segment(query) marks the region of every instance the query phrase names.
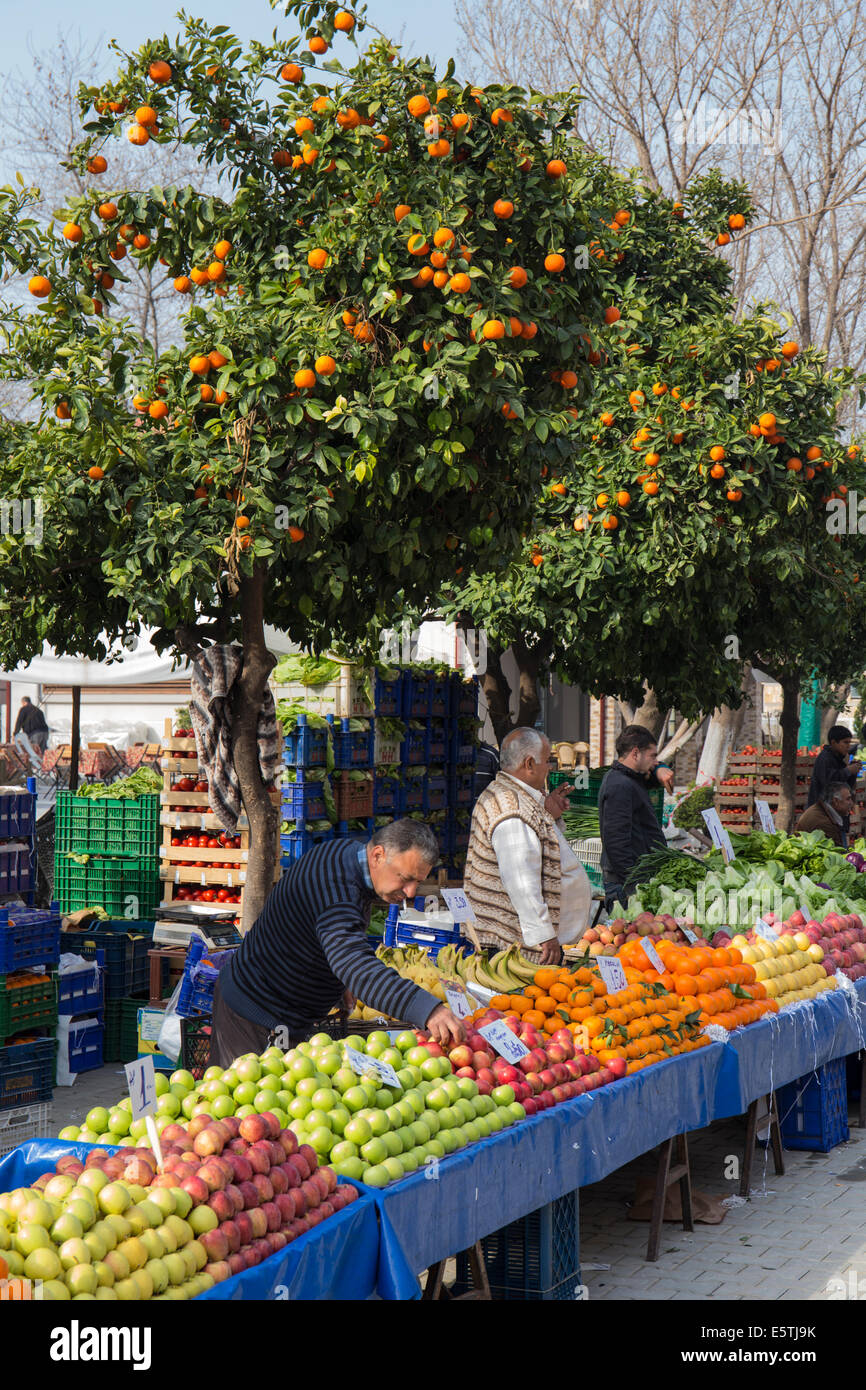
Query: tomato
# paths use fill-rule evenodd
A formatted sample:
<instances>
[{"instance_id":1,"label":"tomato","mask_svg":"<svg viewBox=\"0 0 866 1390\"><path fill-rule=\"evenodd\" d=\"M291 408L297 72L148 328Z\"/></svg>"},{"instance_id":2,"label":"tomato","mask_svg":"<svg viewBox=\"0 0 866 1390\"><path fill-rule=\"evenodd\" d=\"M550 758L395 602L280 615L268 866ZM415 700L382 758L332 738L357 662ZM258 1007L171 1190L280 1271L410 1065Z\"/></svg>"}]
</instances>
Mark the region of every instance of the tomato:
<instances>
[{"instance_id":1,"label":"tomato","mask_svg":"<svg viewBox=\"0 0 866 1390\"><path fill-rule=\"evenodd\" d=\"M215 890L211 889L201 890L201 900L207 902L212 902L216 900L217 895Z\"/></svg>"},{"instance_id":2,"label":"tomato","mask_svg":"<svg viewBox=\"0 0 866 1390\"><path fill-rule=\"evenodd\" d=\"M207 792L209 788L207 780L198 780L194 786L194 790L198 792Z\"/></svg>"},{"instance_id":3,"label":"tomato","mask_svg":"<svg viewBox=\"0 0 866 1390\"><path fill-rule=\"evenodd\" d=\"M180 836L172 836L170 842L172 846L179 846L183 843Z\"/></svg>"},{"instance_id":4,"label":"tomato","mask_svg":"<svg viewBox=\"0 0 866 1390\"><path fill-rule=\"evenodd\" d=\"M227 888L221 888L217 891L216 898L218 902L227 902L232 900L232 896Z\"/></svg>"},{"instance_id":5,"label":"tomato","mask_svg":"<svg viewBox=\"0 0 866 1390\"><path fill-rule=\"evenodd\" d=\"M215 837L209 837L206 842L208 848L220 848L221 843L219 839Z\"/></svg>"}]
</instances>

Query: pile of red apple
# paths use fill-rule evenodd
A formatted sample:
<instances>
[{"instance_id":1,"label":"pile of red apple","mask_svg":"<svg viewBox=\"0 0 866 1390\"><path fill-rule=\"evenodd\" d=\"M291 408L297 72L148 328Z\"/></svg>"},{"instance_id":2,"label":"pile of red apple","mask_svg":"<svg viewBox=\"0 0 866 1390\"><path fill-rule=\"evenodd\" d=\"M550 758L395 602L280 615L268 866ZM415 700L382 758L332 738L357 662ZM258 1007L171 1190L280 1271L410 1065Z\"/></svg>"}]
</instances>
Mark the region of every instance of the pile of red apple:
<instances>
[{"instance_id":1,"label":"pile of red apple","mask_svg":"<svg viewBox=\"0 0 866 1390\"><path fill-rule=\"evenodd\" d=\"M300 1145L293 1131L282 1128L270 1112L245 1117L214 1120L204 1114L193 1117L186 1125L169 1124L160 1135L163 1163L160 1173L152 1149L125 1147L112 1156L106 1150L92 1149L84 1165L69 1155L58 1161L57 1171L76 1176L86 1168L101 1167L112 1180L119 1180L146 1188L182 1188L193 1202L188 1220L209 1257L205 1269L217 1283L258 1264L357 1199L359 1191L351 1184L340 1184L332 1168L319 1165L318 1155L308 1144Z\"/></svg>"},{"instance_id":2,"label":"pile of red apple","mask_svg":"<svg viewBox=\"0 0 866 1390\"><path fill-rule=\"evenodd\" d=\"M835 967L853 981L866 976L866 930L860 917L854 913L844 915L831 913L820 922L814 919L807 920L798 909L775 929L781 934L790 935L801 931L824 950L825 967L832 961ZM767 921L773 914L766 914Z\"/></svg>"},{"instance_id":3,"label":"pile of red apple","mask_svg":"<svg viewBox=\"0 0 866 1390\"><path fill-rule=\"evenodd\" d=\"M530 1023L522 1021L519 1015L489 1009L470 1024L466 1042L450 1050L448 1055L457 1076L475 1079L481 1094L490 1094L498 1086L509 1085L529 1116L626 1076L627 1065L624 1059L617 1058L604 1065L594 1053L585 1053L577 1047L569 1030L563 1027L548 1039ZM499 1019L503 1020L509 1028L530 1050L515 1066L495 1054L477 1028Z\"/></svg>"}]
</instances>

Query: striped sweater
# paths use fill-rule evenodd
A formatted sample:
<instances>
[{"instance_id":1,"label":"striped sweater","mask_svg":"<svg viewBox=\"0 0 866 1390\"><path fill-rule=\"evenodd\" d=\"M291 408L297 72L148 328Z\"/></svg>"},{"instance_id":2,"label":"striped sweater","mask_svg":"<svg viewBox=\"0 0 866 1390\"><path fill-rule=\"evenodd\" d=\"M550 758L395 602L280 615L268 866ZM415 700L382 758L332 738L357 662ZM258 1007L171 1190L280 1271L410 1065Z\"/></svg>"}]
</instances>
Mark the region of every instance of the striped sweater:
<instances>
[{"instance_id":1,"label":"striped sweater","mask_svg":"<svg viewBox=\"0 0 866 1390\"><path fill-rule=\"evenodd\" d=\"M227 1006L246 1020L274 1029L281 1025L296 1036L337 1006L346 987L367 1005L422 1029L440 1001L380 962L366 934L374 894L366 859L366 846L343 840L321 843L295 862L274 886L258 919L220 976L220 991Z\"/></svg>"}]
</instances>

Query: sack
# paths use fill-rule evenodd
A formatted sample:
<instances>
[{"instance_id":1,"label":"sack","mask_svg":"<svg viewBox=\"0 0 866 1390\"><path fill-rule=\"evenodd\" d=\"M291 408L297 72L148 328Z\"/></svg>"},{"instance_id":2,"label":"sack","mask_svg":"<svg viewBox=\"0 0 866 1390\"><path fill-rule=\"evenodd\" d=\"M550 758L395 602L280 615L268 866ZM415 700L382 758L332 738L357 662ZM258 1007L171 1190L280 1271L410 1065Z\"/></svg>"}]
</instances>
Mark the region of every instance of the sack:
<instances>
[{"instance_id":1,"label":"sack","mask_svg":"<svg viewBox=\"0 0 866 1390\"><path fill-rule=\"evenodd\" d=\"M177 1007L183 982L182 978L178 983L167 1004L158 1036L157 1045L158 1051L177 1064L182 1048L182 1017L177 1011Z\"/></svg>"}]
</instances>

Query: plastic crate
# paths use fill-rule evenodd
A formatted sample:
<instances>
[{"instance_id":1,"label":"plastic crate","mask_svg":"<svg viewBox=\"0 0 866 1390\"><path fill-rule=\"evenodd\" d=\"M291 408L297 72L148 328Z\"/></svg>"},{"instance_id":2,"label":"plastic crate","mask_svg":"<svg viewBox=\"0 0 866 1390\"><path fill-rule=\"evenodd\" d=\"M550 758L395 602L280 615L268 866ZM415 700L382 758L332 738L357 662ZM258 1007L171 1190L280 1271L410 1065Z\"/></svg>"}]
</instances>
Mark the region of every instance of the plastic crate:
<instances>
[{"instance_id":1,"label":"plastic crate","mask_svg":"<svg viewBox=\"0 0 866 1390\"><path fill-rule=\"evenodd\" d=\"M332 826L328 830L313 834L305 830L292 832L280 836L281 856L281 867L285 868L290 867L291 863L316 845L334 839L334 830Z\"/></svg>"},{"instance_id":2,"label":"plastic crate","mask_svg":"<svg viewBox=\"0 0 866 1390\"><path fill-rule=\"evenodd\" d=\"M327 813L323 780L307 780L304 768L297 768L295 782L283 782L281 786L281 818L289 820L314 820L326 818Z\"/></svg>"},{"instance_id":3,"label":"plastic crate","mask_svg":"<svg viewBox=\"0 0 866 1390\"><path fill-rule=\"evenodd\" d=\"M200 1016L181 1018L181 1055L179 1065L190 1072L197 1081L201 1079L209 1064L212 1027L209 1017Z\"/></svg>"},{"instance_id":4,"label":"plastic crate","mask_svg":"<svg viewBox=\"0 0 866 1390\"><path fill-rule=\"evenodd\" d=\"M68 1038L68 1064L70 1072L81 1073L103 1067L104 1024L101 1019L95 1020L77 1019L70 1022Z\"/></svg>"},{"instance_id":5,"label":"plastic crate","mask_svg":"<svg viewBox=\"0 0 866 1390\"><path fill-rule=\"evenodd\" d=\"M451 703L450 676L440 677L434 675L431 682L430 707L430 716L435 719L445 719L451 716Z\"/></svg>"},{"instance_id":6,"label":"plastic crate","mask_svg":"<svg viewBox=\"0 0 866 1390\"><path fill-rule=\"evenodd\" d=\"M403 766L425 766L429 761L429 726L418 729L407 729L405 737L401 745L401 762Z\"/></svg>"},{"instance_id":7,"label":"plastic crate","mask_svg":"<svg viewBox=\"0 0 866 1390\"><path fill-rule=\"evenodd\" d=\"M477 740L472 737L469 729L461 727L457 721L453 721L453 725L448 742L447 762L454 767L474 767L477 760L479 746Z\"/></svg>"},{"instance_id":8,"label":"plastic crate","mask_svg":"<svg viewBox=\"0 0 866 1390\"><path fill-rule=\"evenodd\" d=\"M340 670L336 679L320 685L310 686L297 681L274 686L275 698L298 702L314 713L326 716L331 715L337 718L370 717L374 711L371 699L373 691L373 674L370 670L348 662L339 662Z\"/></svg>"},{"instance_id":9,"label":"plastic crate","mask_svg":"<svg viewBox=\"0 0 866 1390\"><path fill-rule=\"evenodd\" d=\"M36 965L55 965L59 962L61 918L57 904L53 904L49 910L12 907L0 907L0 971L6 973Z\"/></svg>"},{"instance_id":10,"label":"plastic crate","mask_svg":"<svg viewBox=\"0 0 866 1390\"><path fill-rule=\"evenodd\" d=\"M473 676L468 682L458 673L453 673L450 680L451 698L451 706L450 713L452 717L476 716L478 711L479 679Z\"/></svg>"},{"instance_id":11,"label":"plastic crate","mask_svg":"<svg viewBox=\"0 0 866 1390\"><path fill-rule=\"evenodd\" d=\"M374 779L373 816L397 812L399 808L400 782L395 778L376 775Z\"/></svg>"},{"instance_id":12,"label":"plastic crate","mask_svg":"<svg viewBox=\"0 0 866 1390\"><path fill-rule=\"evenodd\" d=\"M578 1192L563 1196L482 1239L482 1247L491 1293L495 1299L507 1301L574 1301L581 1280L579 1264L579 1217ZM462 1253L458 1258L454 1293L465 1292L469 1286L468 1260Z\"/></svg>"},{"instance_id":13,"label":"plastic crate","mask_svg":"<svg viewBox=\"0 0 866 1390\"><path fill-rule=\"evenodd\" d=\"M149 995L149 962L148 953L151 948L154 925L154 921L117 919L100 922L97 926L83 930L65 931L62 935L64 950L95 960L98 951L104 952L104 991L106 1000L123 998L134 995Z\"/></svg>"},{"instance_id":14,"label":"plastic crate","mask_svg":"<svg viewBox=\"0 0 866 1390\"><path fill-rule=\"evenodd\" d=\"M50 1138L52 1131L52 1106L45 1102L18 1106L10 1109L0 1110L0 1159L15 1150L18 1146L34 1138Z\"/></svg>"},{"instance_id":15,"label":"plastic crate","mask_svg":"<svg viewBox=\"0 0 866 1390\"><path fill-rule=\"evenodd\" d=\"M140 998L125 998L106 1001L104 1013L105 1033L103 1045L104 1062L126 1062L134 1060L138 1057L138 1041L137 1016L142 1002Z\"/></svg>"},{"instance_id":16,"label":"plastic crate","mask_svg":"<svg viewBox=\"0 0 866 1390\"><path fill-rule=\"evenodd\" d=\"M31 844L22 845L12 842L8 844L0 844L0 896L22 894L30 891L35 885L35 856Z\"/></svg>"},{"instance_id":17,"label":"plastic crate","mask_svg":"<svg viewBox=\"0 0 866 1390\"><path fill-rule=\"evenodd\" d=\"M786 1148L826 1153L849 1138L848 1111L845 1058L838 1058L826 1063L815 1072L779 1089L777 1095L782 1141Z\"/></svg>"},{"instance_id":18,"label":"plastic crate","mask_svg":"<svg viewBox=\"0 0 866 1390\"><path fill-rule=\"evenodd\" d=\"M341 719L339 726L334 721L332 728L335 769L369 768L373 765L374 743L374 732L372 720L367 721L368 727L365 731L352 732L349 726L351 722L347 719Z\"/></svg>"},{"instance_id":19,"label":"plastic crate","mask_svg":"<svg viewBox=\"0 0 866 1390\"><path fill-rule=\"evenodd\" d=\"M23 973L0 976L0 1045L14 1035L28 1030L48 1028L53 1029L56 1025L58 1014L56 977L52 974L44 977Z\"/></svg>"},{"instance_id":20,"label":"plastic crate","mask_svg":"<svg viewBox=\"0 0 866 1390\"><path fill-rule=\"evenodd\" d=\"M405 777L400 785L398 801L398 814L402 816L408 812L415 811L423 811L425 790L426 774L422 777Z\"/></svg>"},{"instance_id":21,"label":"plastic crate","mask_svg":"<svg viewBox=\"0 0 866 1390\"><path fill-rule=\"evenodd\" d=\"M602 842L597 838L569 840L569 845L585 869L592 888L603 890L603 877L601 866Z\"/></svg>"},{"instance_id":22,"label":"plastic crate","mask_svg":"<svg viewBox=\"0 0 866 1390\"><path fill-rule=\"evenodd\" d=\"M139 916L147 917L154 913L160 901L159 859L153 858L96 858L82 865L57 853L55 857L55 876L54 889L63 912L68 913L100 905L113 917L120 918L131 905Z\"/></svg>"},{"instance_id":23,"label":"plastic crate","mask_svg":"<svg viewBox=\"0 0 866 1390\"><path fill-rule=\"evenodd\" d=\"M66 851L151 858L158 854L160 838L160 798L158 793L147 794L135 799L107 798L93 799L77 796L67 791L60 791L57 796L56 815L55 847L58 852Z\"/></svg>"},{"instance_id":24,"label":"plastic crate","mask_svg":"<svg viewBox=\"0 0 866 1390\"><path fill-rule=\"evenodd\" d=\"M325 766L327 762L327 749L329 736L329 729L309 726L305 715L299 715L297 729L292 733L285 736L282 760L285 765L299 767Z\"/></svg>"},{"instance_id":25,"label":"plastic crate","mask_svg":"<svg viewBox=\"0 0 866 1390\"><path fill-rule=\"evenodd\" d=\"M425 950L434 960L442 947L460 943L460 923L454 923L452 929L419 924L397 923L394 932L396 946L414 946Z\"/></svg>"},{"instance_id":26,"label":"plastic crate","mask_svg":"<svg viewBox=\"0 0 866 1390\"><path fill-rule=\"evenodd\" d=\"M453 814L449 822L450 830L447 852L451 857L467 850L469 841L471 820L467 812Z\"/></svg>"},{"instance_id":27,"label":"plastic crate","mask_svg":"<svg viewBox=\"0 0 866 1390\"><path fill-rule=\"evenodd\" d=\"M444 769L429 769L427 777L424 781L424 800L422 809L427 813L446 808L448 803L449 780Z\"/></svg>"},{"instance_id":28,"label":"plastic crate","mask_svg":"<svg viewBox=\"0 0 866 1390\"><path fill-rule=\"evenodd\" d=\"M375 693L374 702L376 715L383 716L400 717L402 709L402 674L398 674L394 680L384 680L378 674L375 679Z\"/></svg>"},{"instance_id":29,"label":"plastic crate","mask_svg":"<svg viewBox=\"0 0 866 1390\"><path fill-rule=\"evenodd\" d=\"M36 795L28 791L0 793L0 839L32 837L35 833L36 815Z\"/></svg>"},{"instance_id":30,"label":"plastic crate","mask_svg":"<svg viewBox=\"0 0 866 1390\"><path fill-rule=\"evenodd\" d=\"M474 800L474 771L461 768L450 772L449 776L448 803L452 808L463 807L470 807Z\"/></svg>"},{"instance_id":31,"label":"plastic crate","mask_svg":"<svg viewBox=\"0 0 866 1390\"><path fill-rule=\"evenodd\" d=\"M355 840L361 843L367 843L375 831L375 821L373 817L353 819L364 819L365 823L363 828L350 828L350 820L339 821L335 828L335 838Z\"/></svg>"},{"instance_id":32,"label":"plastic crate","mask_svg":"<svg viewBox=\"0 0 866 1390\"><path fill-rule=\"evenodd\" d=\"M397 945L396 929L398 917L403 909L400 905L389 905L383 932L383 945L393 947ZM413 908L420 912L424 910L425 900L423 895L417 895L413 901Z\"/></svg>"},{"instance_id":33,"label":"plastic crate","mask_svg":"<svg viewBox=\"0 0 866 1390\"><path fill-rule=\"evenodd\" d=\"M372 770L361 778L346 771L334 773L333 782L334 799L338 821L342 821L371 817L374 813L374 775Z\"/></svg>"},{"instance_id":34,"label":"plastic crate","mask_svg":"<svg viewBox=\"0 0 866 1390\"><path fill-rule=\"evenodd\" d=\"M404 672L402 683L402 718L407 719L430 719L433 685L433 676Z\"/></svg>"},{"instance_id":35,"label":"plastic crate","mask_svg":"<svg viewBox=\"0 0 866 1390\"><path fill-rule=\"evenodd\" d=\"M569 796L571 806L586 806L597 807L601 783L605 774L599 771L589 771L588 776L588 786L574 787ZM647 790L656 817L660 825L663 823L664 799L664 788L658 787ZM548 777L548 783L551 790L564 783L573 784L576 771L567 772L551 772ZM578 769L583 772L585 779L586 771Z\"/></svg>"},{"instance_id":36,"label":"plastic crate","mask_svg":"<svg viewBox=\"0 0 866 1390\"><path fill-rule=\"evenodd\" d=\"M55 1067L56 1041L52 1036L17 1044L11 1043L0 1049L0 1111L23 1105L29 1106L52 1101Z\"/></svg>"},{"instance_id":37,"label":"plastic crate","mask_svg":"<svg viewBox=\"0 0 866 1390\"><path fill-rule=\"evenodd\" d=\"M382 733L380 727L380 722L377 718L374 722L373 763L377 766L393 766L401 763L401 755L402 740L399 735L389 736Z\"/></svg>"},{"instance_id":38,"label":"plastic crate","mask_svg":"<svg viewBox=\"0 0 866 1390\"><path fill-rule=\"evenodd\" d=\"M426 763L442 766L447 762L452 740L452 732L450 721L440 720L434 720L429 724Z\"/></svg>"},{"instance_id":39,"label":"plastic crate","mask_svg":"<svg viewBox=\"0 0 866 1390\"><path fill-rule=\"evenodd\" d=\"M103 1008L104 1000L104 986L97 953L94 963L96 968L87 967L57 975L58 1014L64 1016L82 1015Z\"/></svg>"}]
</instances>

